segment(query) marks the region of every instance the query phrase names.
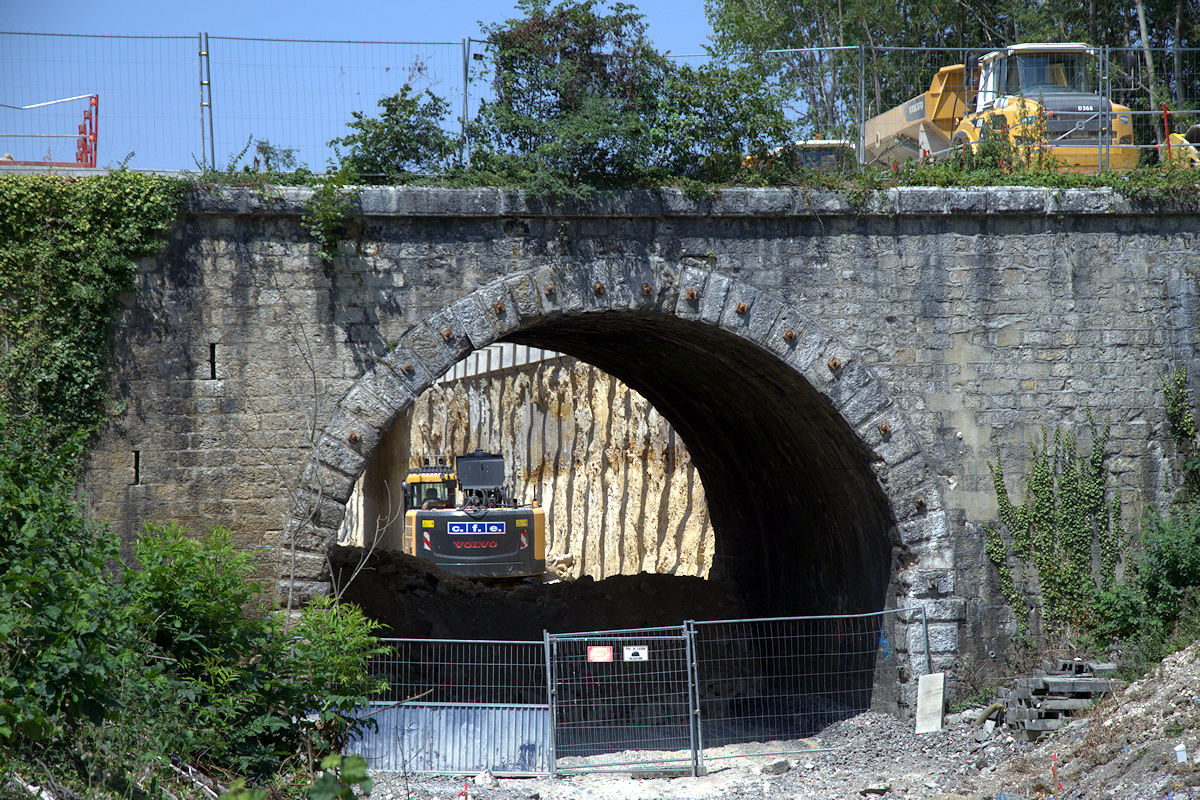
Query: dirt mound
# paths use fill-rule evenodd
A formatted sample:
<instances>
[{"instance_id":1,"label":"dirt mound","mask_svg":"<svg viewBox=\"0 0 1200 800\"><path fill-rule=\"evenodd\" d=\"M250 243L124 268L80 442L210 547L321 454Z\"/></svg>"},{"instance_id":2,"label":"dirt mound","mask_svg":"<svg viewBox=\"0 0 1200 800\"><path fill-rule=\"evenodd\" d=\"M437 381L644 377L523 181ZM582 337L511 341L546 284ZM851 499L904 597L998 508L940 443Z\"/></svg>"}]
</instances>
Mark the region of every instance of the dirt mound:
<instances>
[{"instance_id":1,"label":"dirt mound","mask_svg":"<svg viewBox=\"0 0 1200 800\"><path fill-rule=\"evenodd\" d=\"M503 587L451 575L415 558L400 553L376 551L369 559L342 597L361 606L366 614L388 626L382 635L395 637L541 640L543 631L559 632L680 625L686 619L728 619L747 616L738 591L721 582L694 577L647 574L611 577L598 582L586 576L577 580L552 583L523 582ZM363 553L355 548L339 548L332 556L334 574L340 582L350 578Z\"/></svg>"}]
</instances>

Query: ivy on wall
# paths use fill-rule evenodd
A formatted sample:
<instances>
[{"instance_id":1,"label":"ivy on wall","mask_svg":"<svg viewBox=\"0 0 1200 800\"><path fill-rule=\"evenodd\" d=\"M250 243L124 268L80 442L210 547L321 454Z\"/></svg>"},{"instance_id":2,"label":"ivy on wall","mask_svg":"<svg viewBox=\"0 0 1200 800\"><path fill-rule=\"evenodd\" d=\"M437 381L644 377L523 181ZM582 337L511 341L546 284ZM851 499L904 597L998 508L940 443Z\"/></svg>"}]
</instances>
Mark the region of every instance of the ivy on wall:
<instances>
[{"instance_id":1,"label":"ivy on wall","mask_svg":"<svg viewBox=\"0 0 1200 800\"><path fill-rule=\"evenodd\" d=\"M1119 489L1110 489L1106 450L1109 438L1109 424L1101 431L1089 414L1091 446L1087 453L1079 454L1075 434L1056 430L1051 443L1043 429L1041 445L1031 444L1031 464L1025 480L1025 502L1017 506L1009 496L1000 459L989 463L999 508L1000 524L985 527L986 553L999 572L1002 592L1017 615L1021 634L1028 634L1028 610L1039 606L1050 625L1062 625L1080 619L1091 607L1098 593L1113 586L1122 542Z\"/></svg>"},{"instance_id":2,"label":"ivy on wall","mask_svg":"<svg viewBox=\"0 0 1200 800\"><path fill-rule=\"evenodd\" d=\"M1188 378L1186 367L1177 367L1171 375L1161 377L1168 428L1177 447L1182 470L1181 500L1190 501L1200 496L1200 438L1188 391Z\"/></svg>"},{"instance_id":3,"label":"ivy on wall","mask_svg":"<svg viewBox=\"0 0 1200 800\"><path fill-rule=\"evenodd\" d=\"M41 418L47 425L48 448L82 430L90 433L104 420L109 404L110 333L121 293L132 288L137 269L134 259L153 254L162 246L162 236L174 219L187 184L177 179L118 171L105 176L75 179L48 175L0 175L0 401L13 416Z\"/></svg>"}]
</instances>

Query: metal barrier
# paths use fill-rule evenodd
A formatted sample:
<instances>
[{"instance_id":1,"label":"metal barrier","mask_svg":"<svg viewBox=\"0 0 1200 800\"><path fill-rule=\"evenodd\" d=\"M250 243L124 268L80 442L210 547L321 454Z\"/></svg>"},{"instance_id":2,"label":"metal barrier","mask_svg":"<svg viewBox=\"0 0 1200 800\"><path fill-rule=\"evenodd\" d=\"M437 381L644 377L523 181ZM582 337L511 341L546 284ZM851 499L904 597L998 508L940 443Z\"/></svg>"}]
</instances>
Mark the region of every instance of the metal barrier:
<instances>
[{"instance_id":1,"label":"metal barrier","mask_svg":"<svg viewBox=\"0 0 1200 800\"><path fill-rule=\"evenodd\" d=\"M694 634L696 654L696 682L699 700L698 737L700 752L734 743L796 740L809 737L833 723L869 710L884 670L895 665L895 641L905 641L900 628L924 616L919 608L868 614L756 619L688 623Z\"/></svg>"},{"instance_id":2,"label":"metal barrier","mask_svg":"<svg viewBox=\"0 0 1200 800\"><path fill-rule=\"evenodd\" d=\"M555 772L633 771L672 764L685 765L691 774L698 774L697 746L693 712L695 705L693 634L686 625L673 628L657 628L546 635L549 669L549 696L553 726L552 761Z\"/></svg>"},{"instance_id":3,"label":"metal barrier","mask_svg":"<svg viewBox=\"0 0 1200 800\"><path fill-rule=\"evenodd\" d=\"M371 671L386 678L389 687L368 712L379 724L356 745L376 770L414 773L475 774L489 768L496 775L668 770L695 775L704 773L706 760L734 757L716 750L732 743L799 741L794 750L771 749L772 754L817 750L801 741L833 723L869 710L900 650L911 662L908 641L923 643L925 672L931 667L924 610L916 607L868 614L688 622L671 627L549 634L540 642L388 639L393 653L372 662Z\"/></svg>"},{"instance_id":4,"label":"metal barrier","mask_svg":"<svg viewBox=\"0 0 1200 800\"><path fill-rule=\"evenodd\" d=\"M389 687L367 711L378 725L362 737L356 748L376 770L407 773L476 774L487 769L500 776L540 775L550 773L550 714L546 696L546 666L543 643L529 641L384 639L393 652L373 660L369 671L386 679Z\"/></svg>"}]
</instances>

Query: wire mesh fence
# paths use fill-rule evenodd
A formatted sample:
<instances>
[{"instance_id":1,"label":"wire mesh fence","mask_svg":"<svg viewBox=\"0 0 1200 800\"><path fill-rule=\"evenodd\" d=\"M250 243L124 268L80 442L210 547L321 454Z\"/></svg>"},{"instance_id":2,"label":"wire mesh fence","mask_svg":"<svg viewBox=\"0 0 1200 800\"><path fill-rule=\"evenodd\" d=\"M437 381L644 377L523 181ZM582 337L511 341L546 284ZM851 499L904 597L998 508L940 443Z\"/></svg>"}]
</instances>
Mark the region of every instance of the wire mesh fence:
<instances>
[{"instance_id":1,"label":"wire mesh fence","mask_svg":"<svg viewBox=\"0 0 1200 800\"><path fill-rule=\"evenodd\" d=\"M218 168L224 168L251 143L245 162L254 158L253 142L266 141L278 148L291 149L296 160L319 172L334 153L327 143L348 133L347 125L355 113L376 117L379 99L399 93L406 84L419 91L427 89L446 99L464 96L464 42L431 43L252 39L214 36L208 39L208 57L211 68L213 135L210 156Z\"/></svg>"},{"instance_id":2,"label":"wire mesh fence","mask_svg":"<svg viewBox=\"0 0 1200 800\"><path fill-rule=\"evenodd\" d=\"M75 163L79 131L90 96L98 96L98 166L125 164L152 169L191 168L201 149L196 36L103 36L0 33L0 150L18 161ZM75 97L70 102L53 102Z\"/></svg>"},{"instance_id":3,"label":"wire mesh fence","mask_svg":"<svg viewBox=\"0 0 1200 800\"><path fill-rule=\"evenodd\" d=\"M871 709L875 687L881 683L883 671L894 667L897 635L915 612L908 610L849 616L825 616L705 622L692 623L695 634L700 747L704 750L734 743L803 739L839 721Z\"/></svg>"},{"instance_id":4,"label":"wire mesh fence","mask_svg":"<svg viewBox=\"0 0 1200 800\"><path fill-rule=\"evenodd\" d=\"M370 673L386 679L387 688L366 711L377 724L354 745L376 770L407 773L477 774L485 769L502 776L547 774L550 770L550 717L546 694L546 660L543 642L492 640L445 640L385 639L389 652L374 659L369 666Z\"/></svg>"},{"instance_id":5,"label":"wire mesh fence","mask_svg":"<svg viewBox=\"0 0 1200 800\"><path fill-rule=\"evenodd\" d=\"M408 85L418 92L429 89L451 108L442 125L459 137L492 93L491 53L484 41L468 38L453 42L331 41L209 36L99 36L0 32L0 150L18 161L91 164L161 170L254 167L254 159L289 158L318 172L338 156L331 142L350 133L355 114L377 117L380 102ZM915 121L938 113L953 126L979 104L972 80L964 87L962 64L987 60L983 49L854 47L667 56L676 63L746 66L761 75L778 96L802 141L845 142L857 149L861 161L890 163L898 153L883 152L891 141L912 139L908 154L941 153L948 149L954 128L916 130ZM1120 154L1128 150L1147 163L1178 142L1200 118L1200 49L1093 48L1086 72L1088 91L1105 103L1078 120L1063 112L1049 123L1048 139L1095 137L1105 152L1098 164L1121 162ZM1128 142L1105 141L1099 131L1113 129L1104 109L1110 101L1116 121L1127 115L1134 129ZM80 147L87 133L93 147Z\"/></svg>"},{"instance_id":6,"label":"wire mesh fence","mask_svg":"<svg viewBox=\"0 0 1200 800\"><path fill-rule=\"evenodd\" d=\"M620 771L675 770L695 775L704 772L704 760L729 757L718 749L731 744L803 740L834 723L879 706L877 692L894 680L901 660L910 669L924 656L923 671L930 671L928 636L922 609L912 608L870 614L694 622L668 627L544 635L544 642L386 639L390 652L375 659L369 669L386 680L388 688L376 698L369 712L379 725L356 744L376 770L474 775L486 768L503 775ZM812 752L810 743L798 743L796 752Z\"/></svg>"},{"instance_id":7,"label":"wire mesh fence","mask_svg":"<svg viewBox=\"0 0 1200 800\"><path fill-rule=\"evenodd\" d=\"M418 701L424 704L515 705L544 705L546 701L546 662L542 642L491 640L387 639L383 643L392 651L372 660L369 671L387 681L388 689L378 699L383 702Z\"/></svg>"},{"instance_id":8,"label":"wire mesh fence","mask_svg":"<svg viewBox=\"0 0 1200 800\"><path fill-rule=\"evenodd\" d=\"M692 714L694 694L690 633L685 626L578 634L554 634L547 637L550 668L550 701L553 730L553 760L557 772L627 771L669 764L684 764L693 775L696 771L696 743Z\"/></svg>"}]
</instances>

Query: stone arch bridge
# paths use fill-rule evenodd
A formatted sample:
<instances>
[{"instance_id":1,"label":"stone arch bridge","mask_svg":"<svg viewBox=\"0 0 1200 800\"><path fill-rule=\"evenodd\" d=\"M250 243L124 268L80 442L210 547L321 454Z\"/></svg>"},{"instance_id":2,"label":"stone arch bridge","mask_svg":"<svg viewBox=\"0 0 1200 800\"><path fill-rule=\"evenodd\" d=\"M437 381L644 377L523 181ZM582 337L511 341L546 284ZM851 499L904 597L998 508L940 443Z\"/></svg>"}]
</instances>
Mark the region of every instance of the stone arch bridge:
<instances>
[{"instance_id":1,"label":"stone arch bridge","mask_svg":"<svg viewBox=\"0 0 1200 800\"><path fill-rule=\"evenodd\" d=\"M268 547L282 584L311 592L327 580L326 560L354 482L399 414L457 360L495 341L510 341L568 353L600 367L644 394L685 439L707 494L718 554L750 607L763 614L854 612L921 604L926 610L935 667L951 669L964 654L984 658L1002 647L1013 626L984 553L981 524L996 517L988 463L998 453L1016 477L1043 428L1083 425L1089 412L1112 423L1110 449L1129 524L1162 492L1168 460L1159 374L1195 359L1200 216L1138 205L1107 190L893 189L857 209L837 194L795 189L728 190L704 201L674 191L621 193L563 207L495 189L379 188L359 194L337 258L323 264L300 223L308 190L211 190L194 196L160 256L146 261L119 323L117 358L126 404L95 447L84 486L95 511L130 537L145 519L177 519L196 528L218 523L234 528L245 547Z\"/></svg>"}]
</instances>

